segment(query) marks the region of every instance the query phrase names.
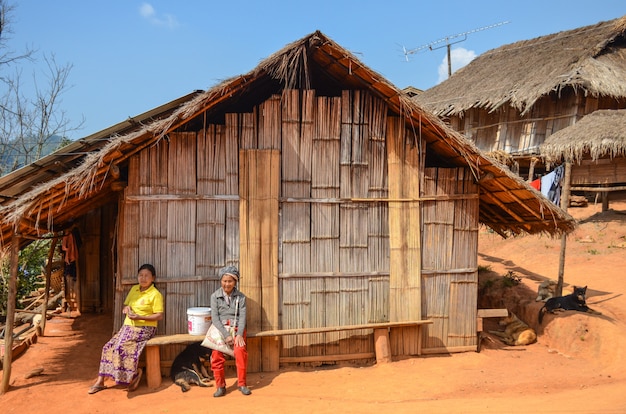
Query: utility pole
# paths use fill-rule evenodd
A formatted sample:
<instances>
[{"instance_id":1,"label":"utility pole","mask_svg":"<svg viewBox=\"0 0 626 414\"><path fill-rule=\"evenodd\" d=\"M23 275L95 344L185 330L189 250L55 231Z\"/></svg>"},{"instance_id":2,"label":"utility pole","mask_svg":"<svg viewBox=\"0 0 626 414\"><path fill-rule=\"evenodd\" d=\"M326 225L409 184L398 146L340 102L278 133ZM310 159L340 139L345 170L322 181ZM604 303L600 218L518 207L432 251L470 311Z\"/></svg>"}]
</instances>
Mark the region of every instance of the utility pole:
<instances>
[{"instance_id":1,"label":"utility pole","mask_svg":"<svg viewBox=\"0 0 626 414\"><path fill-rule=\"evenodd\" d=\"M404 52L405 58L408 62L408 55L415 54L427 49L431 51L445 47L447 48L448 77L450 77L452 73L451 60L451 45L465 41L468 35L474 33L504 25L510 23L506 21L464 32L448 36L430 43L421 46L417 48L407 50L405 47ZM451 41L458 38L460 40ZM445 42L442 46L441 44Z\"/></svg>"}]
</instances>

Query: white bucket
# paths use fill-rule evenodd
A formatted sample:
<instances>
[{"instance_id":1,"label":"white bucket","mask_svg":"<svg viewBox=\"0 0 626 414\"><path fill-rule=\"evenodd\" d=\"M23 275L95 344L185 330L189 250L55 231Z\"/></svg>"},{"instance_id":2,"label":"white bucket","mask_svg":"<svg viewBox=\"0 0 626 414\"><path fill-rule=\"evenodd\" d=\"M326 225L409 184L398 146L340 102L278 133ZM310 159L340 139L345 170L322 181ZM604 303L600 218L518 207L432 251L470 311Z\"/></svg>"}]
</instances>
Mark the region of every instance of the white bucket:
<instances>
[{"instance_id":1,"label":"white bucket","mask_svg":"<svg viewBox=\"0 0 626 414\"><path fill-rule=\"evenodd\" d=\"M196 307L187 309L188 323L188 333L192 335L205 335L209 328L211 324L211 308L207 307Z\"/></svg>"}]
</instances>

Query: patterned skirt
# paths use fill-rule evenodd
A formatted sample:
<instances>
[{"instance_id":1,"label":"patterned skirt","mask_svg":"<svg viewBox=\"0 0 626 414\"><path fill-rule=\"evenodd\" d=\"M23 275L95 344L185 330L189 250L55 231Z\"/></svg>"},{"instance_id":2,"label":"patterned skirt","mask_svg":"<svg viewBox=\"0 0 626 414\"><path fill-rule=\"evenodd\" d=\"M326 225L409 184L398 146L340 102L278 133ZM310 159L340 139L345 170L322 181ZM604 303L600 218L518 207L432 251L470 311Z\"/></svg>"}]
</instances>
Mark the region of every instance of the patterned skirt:
<instances>
[{"instance_id":1,"label":"patterned skirt","mask_svg":"<svg viewBox=\"0 0 626 414\"><path fill-rule=\"evenodd\" d=\"M139 358L148 340L156 334L157 328L148 326L138 327L123 325L117 333L103 346L99 370L99 375L113 379L117 384L126 385L130 384L136 374Z\"/></svg>"}]
</instances>

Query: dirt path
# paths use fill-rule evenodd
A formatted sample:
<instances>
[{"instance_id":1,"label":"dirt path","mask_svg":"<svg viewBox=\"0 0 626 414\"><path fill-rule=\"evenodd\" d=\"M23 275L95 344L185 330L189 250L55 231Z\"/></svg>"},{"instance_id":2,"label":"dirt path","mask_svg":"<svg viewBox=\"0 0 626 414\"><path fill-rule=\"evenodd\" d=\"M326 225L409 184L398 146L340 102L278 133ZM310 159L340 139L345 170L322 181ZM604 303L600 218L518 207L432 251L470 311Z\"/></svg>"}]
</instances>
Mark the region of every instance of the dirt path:
<instances>
[{"instance_id":1,"label":"dirt path","mask_svg":"<svg viewBox=\"0 0 626 414\"><path fill-rule=\"evenodd\" d=\"M597 206L570 211L586 221L569 237L566 267L566 290L572 284L589 285L589 305L602 312L602 317L572 312L556 316L548 315L539 333L538 343L525 347L506 347L491 336L484 340L481 352L411 358L381 365L341 366L284 369L276 373L249 374L249 384L253 394L247 398L234 389L234 373L230 371L228 396L218 399L212 398L213 388L195 388L184 394L166 377L158 390L149 390L143 381L138 391L131 393L115 388L87 396L87 389L95 379L101 348L110 335L112 323L109 315L84 315L73 319L56 317L48 322L46 334L13 363L11 389L0 398L3 413L174 413L221 412L234 409L239 412L272 413L278 412L303 413L367 413L380 412L411 413L421 411L432 413L527 413L540 412L563 413L626 413L626 358L624 350L626 345L626 305L624 271L626 249L618 246L626 241L626 215L609 212L597 217ZM508 304L529 309L528 315L534 315L541 305L534 302L537 285L546 278L557 278L560 240L535 236L504 240L485 231L480 237L480 265L501 276L510 270L522 278L523 283L501 294ZM43 375L26 379L26 375L37 367L44 367ZM611 207L626 212L626 202Z\"/></svg>"}]
</instances>

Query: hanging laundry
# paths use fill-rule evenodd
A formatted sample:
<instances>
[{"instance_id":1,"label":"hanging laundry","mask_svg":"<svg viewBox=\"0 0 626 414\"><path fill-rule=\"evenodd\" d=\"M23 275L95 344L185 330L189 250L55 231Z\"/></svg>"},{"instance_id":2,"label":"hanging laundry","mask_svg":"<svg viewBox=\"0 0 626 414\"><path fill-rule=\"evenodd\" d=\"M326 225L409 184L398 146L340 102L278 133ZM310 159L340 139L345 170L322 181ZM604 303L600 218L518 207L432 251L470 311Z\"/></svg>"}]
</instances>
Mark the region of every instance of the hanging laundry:
<instances>
[{"instance_id":1,"label":"hanging laundry","mask_svg":"<svg viewBox=\"0 0 626 414\"><path fill-rule=\"evenodd\" d=\"M65 253L64 258L65 264L65 275L69 276L75 281L77 277L77 273L76 269L78 257L78 249L81 242L80 236L77 228L74 229L62 238L62 249Z\"/></svg>"},{"instance_id":2,"label":"hanging laundry","mask_svg":"<svg viewBox=\"0 0 626 414\"><path fill-rule=\"evenodd\" d=\"M73 233L69 233L63 237L62 244L62 248L65 253L65 263L68 264L77 260L78 256L78 252L74 238Z\"/></svg>"},{"instance_id":3,"label":"hanging laundry","mask_svg":"<svg viewBox=\"0 0 626 414\"><path fill-rule=\"evenodd\" d=\"M560 205L561 187L562 181L564 174L564 166L560 165L551 172L541 178L541 188L540 190L542 194L556 205Z\"/></svg>"},{"instance_id":4,"label":"hanging laundry","mask_svg":"<svg viewBox=\"0 0 626 414\"><path fill-rule=\"evenodd\" d=\"M531 182L530 185L534 188L539 191L541 190L541 178L538 178Z\"/></svg>"}]
</instances>

